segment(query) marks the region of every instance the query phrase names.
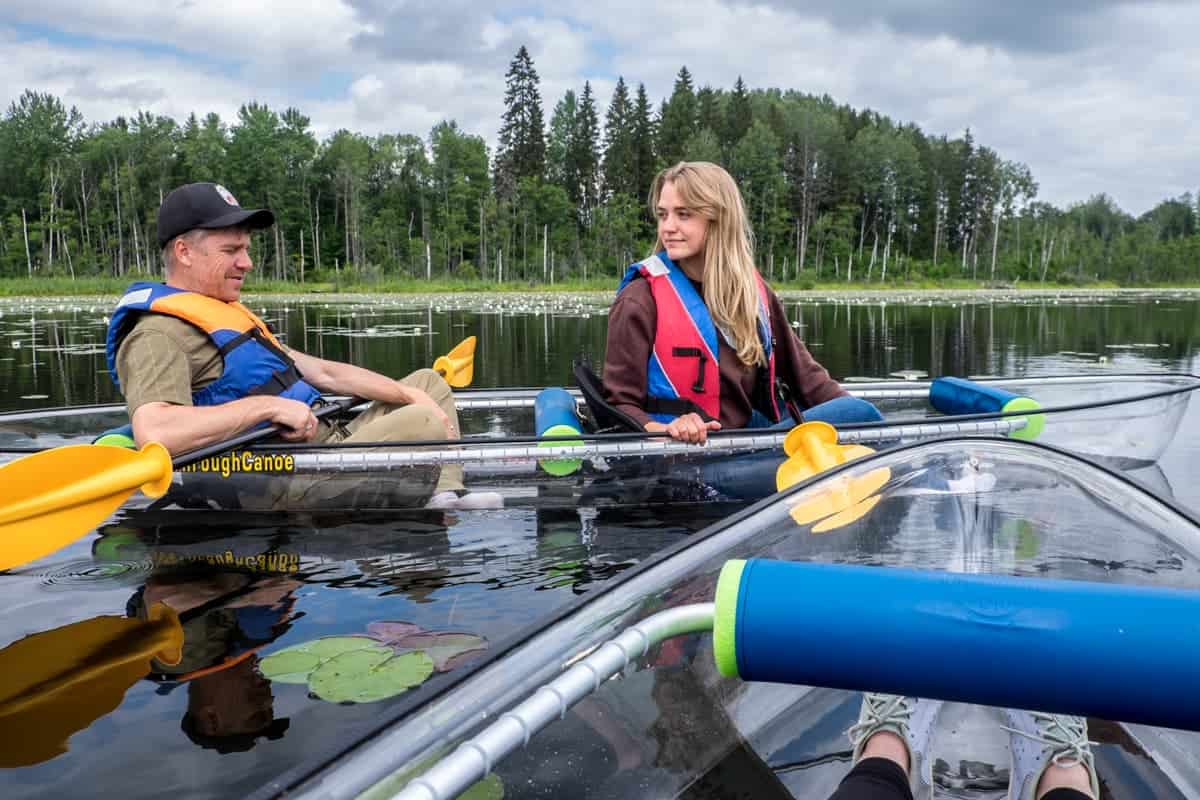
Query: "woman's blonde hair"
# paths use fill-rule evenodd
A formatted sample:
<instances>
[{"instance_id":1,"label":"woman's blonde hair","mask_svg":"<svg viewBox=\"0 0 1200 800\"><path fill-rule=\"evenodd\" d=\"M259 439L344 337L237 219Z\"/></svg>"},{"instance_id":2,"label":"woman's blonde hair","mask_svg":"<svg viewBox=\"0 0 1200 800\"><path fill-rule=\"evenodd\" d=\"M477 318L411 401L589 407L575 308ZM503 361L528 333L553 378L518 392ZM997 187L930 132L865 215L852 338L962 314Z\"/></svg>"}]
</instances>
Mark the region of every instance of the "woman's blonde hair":
<instances>
[{"instance_id":1,"label":"woman's blonde hair","mask_svg":"<svg viewBox=\"0 0 1200 800\"><path fill-rule=\"evenodd\" d=\"M652 184L649 199L652 214L656 214L663 185L671 182L685 206L709 221L705 245L703 285L704 300L715 323L725 336L741 362L748 366L766 366L766 357L758 332L759 293L754 260L753 235L740 192L731 175L720 166L707 162L680 162L658 173ZM653 248L656 253L666 249L659 238Z\"/></svg>"}]
</instances>

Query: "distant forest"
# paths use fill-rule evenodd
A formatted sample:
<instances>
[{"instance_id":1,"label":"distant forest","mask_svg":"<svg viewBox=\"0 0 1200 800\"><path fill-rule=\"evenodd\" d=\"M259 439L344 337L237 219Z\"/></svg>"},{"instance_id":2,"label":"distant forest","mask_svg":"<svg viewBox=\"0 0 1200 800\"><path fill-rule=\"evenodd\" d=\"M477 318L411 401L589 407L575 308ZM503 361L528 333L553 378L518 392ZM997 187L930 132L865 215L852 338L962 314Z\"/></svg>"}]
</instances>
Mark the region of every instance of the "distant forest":
<instances>
[{"instance_id":1,"label":"distant forest","mask_svg":"<svg viewBox=\"0 0 1200 800\"><path fill-rule=\"evenodd\" d=\"M212 113L180 121L146 112L93 124L53 95L27 90L0 117L0 277L131 276L158 272L155 214L162 195L178 184L206 179L226 185L244 206L269 206L280 224L255 237L254 254L261 275L279 281L373 280L387 278L517 281L532 285L613 276L646 253L654 238L645 196L655 171L683 159L721 162L738 179L752 218L761 270L772 281L788 283L968 279L1001 283L1200 283L1197 199L1185 193L1134 219L1103 194L1065 209L1037 201L1038 184L1027 165L1007 160L966 132L961 138L933 135L870 110L855 110L828 97L780 89L749 90L740 78L729 90L696 86L686 66L679 71L671 95L654 106L645 89L620 79L603 114L588 83L556 100L547 125L536 67L523 46L507 70L502 123L494 153L481 138L446 120L423 137L409 132L368 136L343 129L318 142L303 112L249 103L229 122Z\"/></svg>"}]
</instances>

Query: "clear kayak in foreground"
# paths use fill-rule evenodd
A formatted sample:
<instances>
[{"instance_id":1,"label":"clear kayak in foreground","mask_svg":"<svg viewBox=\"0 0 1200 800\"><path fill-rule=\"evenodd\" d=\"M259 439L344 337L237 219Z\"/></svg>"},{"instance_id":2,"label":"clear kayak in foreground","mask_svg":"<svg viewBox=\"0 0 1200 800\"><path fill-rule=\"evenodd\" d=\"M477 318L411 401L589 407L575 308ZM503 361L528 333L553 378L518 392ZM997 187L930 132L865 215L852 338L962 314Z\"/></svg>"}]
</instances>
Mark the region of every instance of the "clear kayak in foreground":
<instances>
[{"instance_id":1,"label":"clear kayak in foreground","mask_svg":"<svg viewBox=\"0 0 1200 800\"><path fill-rule=\"evenodd\" d=\"M587 434L564 438L537 437L533 407L538 389L489 389L456 392L467 439L457 442L393 443L324 446L266 445L217 454L176 471L170 492L156 502L135 494L125 508L183 508L259 511L269 510L388 509L420 507L429 497L444 465L461 465L468 489L499 491L509 504L545 507L626 506L665 502L750 502L774 492L774 471L784 458L781 447L787 430L747 430L716 433L703 448L640 433ZM945 435L1006 436L1036 439L1126 470L1153 465L1174 436L1200 378L1182 374L1055 377L981 380L976 385L1035 401L1021 410L945 415L930 404L932 382L900 381L846 384L850 393L874 403L886 416L885 422L838 425L838 441L882 448ZM0 463L46 448L91 442L100 432L125 422L122 406L98 406L0 414Z\"/></svg>"},{"instance_id":2,"label":"clear kayak in foreground","mask_svg":"<svg viewBox=\"0 0 1200 800\"><path fill-rule=\"evenodd\" d=\"M730 657L721 630L720 574L730 561L767 559L795 570L846 570L869 581L935 576L917 619L888 616L913 604L913 596L857 595L868 582L798 580L782 595L799 613L779 623L776 659L799 675L819 674L849 645L835 635L839 613L846 627L893 649L870 651L875 686L939 686L951 696L1043 702L1090 714L1089 733L1106 798L1188 798L1200 796L1200 733L1195 655L1200 613L1184 613L1165 629L1159 613L1138 616L1133 610L1154 597L1176 610L1200 610L1200 522L1113 471L1058 449L1012 440L956 438L899 447L837 467L701 532L491 650L475 666L429 681L380 721L376 735L322 755L262 789L259 797L371 798L528 797L826 797L849 769L850 749L844 732L857 716L860 696L836 669L826 668L818 687L724 677L716 662ZM1007 792L1008 750L997 707L954 702L943 713L934 736L935 781L941 797L1000 798ZM1100 631L1077 640L1085 659L1071 676L1045 669L1054 657L1071 664L1072 618ZM995 601L958 601L954 586L995 583ZM1087 613L1126 595L1111 614L1133 613L1117 632L1102 630L1109 615ZM1112 635L1128 635L1132 653L1110 645ZM1098 710L1123 713L1132 723L1096 718ZM1008 591L1025 592L1018 607L1001 600ZM865 659L842 659L842 669L858 672ZM1157 647L1146 646L1142 634L1160 637ZM1087 688L1124 685L1123 693ZM997 670L1012 661L1028 668Z\"/></svg>"}]
</instances>

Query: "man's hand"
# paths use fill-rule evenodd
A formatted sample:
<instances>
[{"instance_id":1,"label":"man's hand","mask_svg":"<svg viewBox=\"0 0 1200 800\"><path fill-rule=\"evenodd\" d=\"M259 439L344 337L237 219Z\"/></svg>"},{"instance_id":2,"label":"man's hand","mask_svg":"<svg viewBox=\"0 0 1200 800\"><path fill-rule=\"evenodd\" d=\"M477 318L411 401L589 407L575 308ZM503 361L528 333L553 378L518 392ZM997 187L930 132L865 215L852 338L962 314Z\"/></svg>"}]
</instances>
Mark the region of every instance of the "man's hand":
<instances>
[{"instance_id":1,"label":"man's hand","mask_svg":"<svg viewBox=\"0 0 1200 800\"><path fill-rule=\"evenodd\" d=\"M425 405L432 409L434 414L442 423L446 430L447 438L459 438L459 434L445 412L432 397L422 390L411 386L402 385L403 390L409 397L409 405Z\"/></svg>"},{"instance_id":2,"label":"man's hand","mask_svg":"<svg viewBox=\"0 0 1200 800\"><path fill-rule=\"evenodd\" d=\"M310 407L302 402L292 399L276 397L271 399L274 401L270 421L281 427L280 438L290 442L304 442L312 440L316 433L317 427L317 420Z\"/></svg>"}]
</instances>

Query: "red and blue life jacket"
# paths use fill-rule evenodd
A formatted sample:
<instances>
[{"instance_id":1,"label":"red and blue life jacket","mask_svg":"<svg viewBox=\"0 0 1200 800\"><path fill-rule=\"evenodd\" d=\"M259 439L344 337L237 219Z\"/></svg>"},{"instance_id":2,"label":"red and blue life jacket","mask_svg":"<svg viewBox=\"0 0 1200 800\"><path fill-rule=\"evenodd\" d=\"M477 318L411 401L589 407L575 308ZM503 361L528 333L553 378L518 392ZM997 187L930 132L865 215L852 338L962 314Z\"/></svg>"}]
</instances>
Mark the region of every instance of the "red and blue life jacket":
<instances>
[{"instance_id":1,"label":"red and blue life jacket","mask_svg":"<svg viewBox=\"0 0 1200 800\"><path fill-rule=\"evenodd\" d=\"M204 388L193 392L192 401L195 406L212 406L253 395L273 395L298 400L310 405L320 397L319 391L303 380L293 361L263 321L238 302L229 303L201 294L173 288L160 283L138 282L131 285L119 302L109 323L106 350L109 371L118 388L120 384L116 368L116 356L121 343L142 313L157 313L175 317L195 325L208 335L223 357L224 364L221 376Z\"/></svg>"},{"instance_id":2,"label":"red and blue life jacket","mask_svg":"<svg viewBox=\"0 0 1200 800\"><path fill-rule=\"evenodd\" d=\"M718 419L720 411L720 383L718 349L718 330L702 298L686 274L669 259L664 250L630 266L622 279L618 292L639 276L648 280L657 309L654 345L647 365L647 397L645 409L651 418L666 423L685 413L696 412L706 419ZM779 400L776 396L776 373L773 341L768 308L768 290L761 277L756 273L759 296L757 328L766 355L766 391L758 393L768 398L769 407L761 410L775 422L781 419Z\"/></svg>"}]
</instances>

